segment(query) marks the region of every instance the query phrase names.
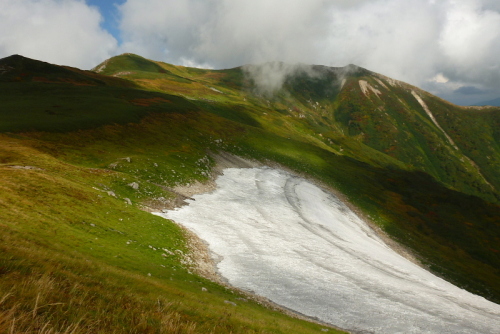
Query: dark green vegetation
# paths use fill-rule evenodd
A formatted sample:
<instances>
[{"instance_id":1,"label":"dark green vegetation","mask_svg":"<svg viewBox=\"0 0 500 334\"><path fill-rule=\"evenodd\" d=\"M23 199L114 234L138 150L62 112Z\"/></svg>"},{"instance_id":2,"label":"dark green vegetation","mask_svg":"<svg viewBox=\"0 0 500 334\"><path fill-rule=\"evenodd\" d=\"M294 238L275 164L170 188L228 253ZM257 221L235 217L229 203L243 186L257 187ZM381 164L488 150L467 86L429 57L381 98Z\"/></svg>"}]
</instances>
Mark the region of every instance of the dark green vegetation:
<instances>
[{"instance_id":1,"label":"dark green vegetation","mask_svg":"<svg viewBox=\"0 0 500 334\"><path fill-rule=\"evenodd\" d=\"M499 108L467 109L454 106L416 88L353 66L342 68L312 67L289 76L281 90L262 96L255 93L252 81L241 68L213 71L180 67L123 54L96 67L96 73L51 65L16 56L0 60L0 180L0 331L15 330L33 332L63 331L88 332L249 333L320 333L321 326L293 319L267 309L190 272L188 248L183 231L174 224L142 211L143 207L162 208L174 197L171 186L207 180L215 163L210 154L222 151L264 161L277 162L340 190L373 221L399 242L408 247L434 272L460 286L500 303L500 112Z\"/></svg>"}]
</instances>

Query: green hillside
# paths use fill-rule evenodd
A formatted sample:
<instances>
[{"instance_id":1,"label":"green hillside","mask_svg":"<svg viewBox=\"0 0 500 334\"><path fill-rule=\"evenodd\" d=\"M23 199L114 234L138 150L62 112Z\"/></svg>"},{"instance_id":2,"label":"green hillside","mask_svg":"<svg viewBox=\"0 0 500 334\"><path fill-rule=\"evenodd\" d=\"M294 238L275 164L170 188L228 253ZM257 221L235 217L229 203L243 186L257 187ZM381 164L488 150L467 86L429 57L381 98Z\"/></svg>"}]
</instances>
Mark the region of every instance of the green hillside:
<instances>
[{"instance_id":1,"label":"green hillside","mask_svg":"<svg viewBox=\"0 0 500 334\"><path fill-rule=\"evenodd\" d=\"M463 288L500 303L500 223L499 126L500 108L470 109L454 106L419 89L352 65L341 69L316 66L288 77L282 88L271 96L259 95L244 68L221 70L201 70L156 62L127 53L108 60L90 72L42 63L18 56L0 59L0 177L0 224L3 232L0 236L0 333L14 326L18 331L39 332L50 329L63 332L218 333L319 333L324 326L291 318L197 275L189 262L191 253L186 234L176 225L144 211L168 207L175 199L174 186L210 179L215 164L214 153L226 152L268 163L278 163L345 193L347 199L398 242L410 249L430 270Z\"/></svg>"}]
</instances>

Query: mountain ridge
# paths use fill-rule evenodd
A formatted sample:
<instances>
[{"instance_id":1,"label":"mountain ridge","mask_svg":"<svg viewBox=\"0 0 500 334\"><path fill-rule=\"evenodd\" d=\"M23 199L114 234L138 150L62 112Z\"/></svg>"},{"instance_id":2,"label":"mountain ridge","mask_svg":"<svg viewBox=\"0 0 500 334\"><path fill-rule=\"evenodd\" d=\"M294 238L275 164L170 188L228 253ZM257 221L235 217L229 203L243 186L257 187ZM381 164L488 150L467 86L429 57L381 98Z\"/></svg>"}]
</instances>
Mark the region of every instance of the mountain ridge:
<instances>
[{"instance_id":1,"label":"mountain ridge","mask_svg":"<svg viewBox=\"0 0 500 334\"><path fill-rule=\"evenodd\" d=\"M89 74L83 80L103 80L104 85L82 86L59 80L31 81L35 75L0 77L2 122L0 170L6 181L0 193L0 203L10 212L20 213L37 206L40 216L10 214L1 220L15 244L27 237L37 240L31 247L39 252L45 247L47 235L33 236L39 229L29 221L42 223L54 230L64 230L81 245L87 244L90 236L104 239L109 255L77 246L78 254L131 272L151 270L148 263L162 264L161 255L143 264L129 260L134 256L144 259L153 254L147 243L156 249L153 232L140 237L132 223L114 223L105 218L110 209L115 222L126 212L152 232L155 225L139 212L142 206L162 208L176 196L168 190L177 185L208 180L215 163L208 152L225 152L261 161L271 161L321 181L340 191L368 217L394 239L411 249L428 269L458 285L495 301L500 300L499 267L500 213L498 168L500 156L499 108L487 108L471 113L406 84L391 84L387 77L367 71L340 81L335 71L323 76L310 76L304 71L285 77L282 88L270 96L256 94L252 82L242 68L219 70L203 70L150 61L131 62L123 57L143 57L126 55L111 58L99 74L59 69L47 73L47 78L58 78L59 70L69 76ZM85 208L75 220L65 206L69 204L55 184L63 184L74 200L72 206L82 209L92 204L99 215L93 215ZM135 255L125 248L130 243L112 230L125 230L136 238L144 238ZM35 195L37 181L49 196L45 205ZM155 271L163 290L170 275ZM252 321L242 327L229 318L223 322L242 332ZM5 253L22 259L21 251L12 245ZM116 249L128 256L122 264L113 257ZM177 232L168 242L182 244L183 237ZM195 288L188 283L179 283L183 294ZM169 265L183 272L182 265L172 259ZM66 251L68 246L59 245L50 252ZM39 169L16 169L11 166L31 166ZM90 224L102 227L97 235ZM7 269L5 275L14 275L15 270ZM204 318L201 310L193 319ZM205 297L189 292L194 299ZM52 222L43 217L59 217ZM35 300L26 297L26 305ZM28 184L24 189L15 184ZM18 203L8 196L17 196ZM40 264L48 260L39 257ZM186 317L186 307L180 307ZM424 105L431 111L431 118Z\"/></svg>"},{"instance_id":2,"label":"mountain ridge","mask_svg":"<svg viewBox=\"0 0 500 334\"><path fill-rule=\"evenodd\" d=\"M500 98L497 98L490 100L476 103L475 106L480 106L489 107L494 106L499 107L500 105Z\"/></svg>"}]
</instances>

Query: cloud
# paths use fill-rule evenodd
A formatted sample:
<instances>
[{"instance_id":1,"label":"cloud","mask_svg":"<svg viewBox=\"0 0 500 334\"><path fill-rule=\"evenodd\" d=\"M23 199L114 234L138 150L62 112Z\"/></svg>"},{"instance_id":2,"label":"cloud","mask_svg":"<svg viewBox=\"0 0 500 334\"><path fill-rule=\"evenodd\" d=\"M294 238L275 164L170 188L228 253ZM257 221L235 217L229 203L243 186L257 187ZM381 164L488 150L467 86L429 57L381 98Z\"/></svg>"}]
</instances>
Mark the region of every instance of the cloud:
<instances>
[{"instance_id":1,"label":"cloud","mask_svg":"<svg viewBox=\"0 0 500 334\"><path fill-rule=\"evenodd\" d=\"M0 14L0 58L13 54L17 54L53 63L73 66L88 69L114 54L117 47L117 43L114 37L100 27L102 17L97 8L88 6L83 0L0 0L1 9Z\"/></svg>"},{"instance_id":2,"label":"cloud","mask_svg":"<svg viewBox=\"0 0 500 334\"><path fill-rule=\"evenodd\" d=\"M118 16L121 45L101 26L103 18L97 7L91 6L83 0L0 0L0 58L15 53L54 63L89 68L118 53L133 52L149 58L187 66L218 68L228 68L242 65L266 63L265 67L259 68L246 66L247 73L264 88L273 91L290 74L299 69L289 65L300 64L316 64L338 67L354 64L421 87L448 99L463 98L457 88L464 86L475 86L500 96L500 2L496 0L348 0L232 0L120 0Z\"/></svg>"},{"instance_id":3,"label":"cloud","mask_svg":"<svg viewBox=\"0 0 500 334\"><path fill-rule=\"evenodd\" d=\"M214 0L148 0L144 1L128 1L120 6L121 20L120 26L122 35L123 43L121 47L121 51L136 53L157 60L167 61L177 64L181 64L185 61L191 64L200 64L205 63L203 55L193 57L195 47L200 44L200 25L207 21L212 11ZM211 63L215 64L213 58Z\"/></svg>"},{"instance_id":4,"label":"cloud","mask_svg":"<svg viewBox=\"0 0 500 334\"><path fill-rule=\"evenodd\" d=\"M267 62L256 64L248 64L243 66L244 73L253 83L253 87L255 88L255 92L260 95L269 96L281 88L287 77L294 74L305 74L311 77L316 77L320 75L318 71L315 71L311 65L308 65L299 63L293 64L273 61L275 62Z\"/></svg>"},{"instance_id":5,"label":"cloud","mask_svg":"<svg viewBox=\"0 0 500 334\"><path fill-rule=\"evenodd\" d=\"M277 0L127 0L120 8L122 17L121 28L124 40L122 51L139 53L147 57L177 64L208 64L217 69L264 62L276 62L318 64L333 66L343 66L352 63L422 87L438 74L449 79L448 85L478 85L491 86L500 84L500 68L498 55L500 51L500 5L497 0L353 0L290 0L285 2Z\"/></svg>"},{"instance_id":6,"label":"cloud","mask_svg":"<svg viewBox=\"0 0 500 334\"><path fill-rule=\"evenodd\" d=\"M448 77L452 79L491 85L500 85L500 64L498 56L500 52L500 13L481 6L481 1L465 1L453 2L446 14L446 24L440 37L440 46L443 52L443 59L445 63L444 70Z\"/></svg>"},{"instance_id":7,"label":"cloud","mask_svg":"<svg viewBox=\"0 0 500 334\"><path fill-rule=\"evenodd\" d=\"M478 88L474 86L463 86L453 91L456 93L464 95L473 95L484 94L488 92L486 91Z\"/></svg>"}]
</instances>

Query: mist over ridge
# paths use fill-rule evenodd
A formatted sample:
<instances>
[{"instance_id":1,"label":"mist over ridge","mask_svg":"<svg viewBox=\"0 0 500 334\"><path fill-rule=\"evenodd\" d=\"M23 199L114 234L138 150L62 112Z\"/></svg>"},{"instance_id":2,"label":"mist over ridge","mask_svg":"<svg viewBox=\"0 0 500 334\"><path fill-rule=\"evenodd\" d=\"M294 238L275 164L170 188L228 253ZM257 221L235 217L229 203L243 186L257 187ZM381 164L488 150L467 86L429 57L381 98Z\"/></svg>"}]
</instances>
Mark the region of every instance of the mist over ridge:
<instances>
[{"instance_id":1,"label":"mist over ridge","mask_svg":"<svg viewBox=\"0 0 500 334\"><path fill-rule=\"evenodd\" d=\"M367 328L376 332L470 332L470 317L483 317L473 331L489 333L498 320L500 249L500 174L500 107L459 107L412 85L355 65L336 67L290 62L254 62L250 65L218 70L179 66L128 52L108 59L88 71L16 55L0 59L0 207L0 319L0 331L65 331L69 325L74 333L103 332L167 332L234 333L263 332L312 334L327 330L338 334L334 328L298 320L259 305L253 298L220 285L205 245L173 222L150 214L165 211L190 202L215 211L200 215L204 228L224 218L234 224L234 238L222 238L233 249L249 248L236 256L251 261L249 272L236 271L238 281L259 274L265 281L270 278L280 298L293 299L283 305L305 305L295 298L301 295L310 316L328 315L330 302L338 309L323 319L350 328ZM426 292L414 297L418 288L404 288L386 308L376 306L394 291L393 282L421 282L420 278L381 258L400 256L385 253L389 248L374 236L376 230L388 245L408 251L413 261L429 271L468 292L436 288L450 283L415 284ZM287 287L293 280L322 294L336 290L335 280L324 276L328 262L343 286L318 309L315 297L292 293ZM225 172L227 187L233 193L225 207L194 195L205 191L217 195L215 178ZM433 318L433 324L417 320L393 321L394 311L402 308L418 314L417 319ZM372 324L351 299L362 296ZM294 263L276 256L287 253L315 264ZM261 166L261 169L236 170L232 178L226 168ZM228 229L219 225L214 233L219 239ZM355 262L371 269L352 272ZM194 272L198 267L212 270L210 275ZM369 293L367 288L377 275L380 279ZM299 270L307 267L314 278L308 278ZM267 230L267 238L249 238ZM449 300L469 299L477 302L455 303ZM370 225L356 223L355 213ZM311 242L296 242L308 235ZM272 260L267 266L258 256ZM349 261L339 255L351 252ZM298 269L292 279L290 268ZM348 295L348 290L361 292Z\"/></svg>"},{"instance_id":2,"label":"mist over ridge","mask_svg":"<svg viewBox=\"0 0 500 334\"><path fill-rule=\"evenodd\" d=\"M407 0L308 1L298 0L287 1L285 7L281 1L179 0L114 0L109 2L69 0L4 0L0 21L0 28L10 32L0 39L0 58L15 53L50 62L88 68L114 55L130 52L174 64L207 68L230 68L244 64L280 61L287 63L321 64L327 66L342 66L351 63L417 86L459 105L471 105L481 101L492 100L500 96L500 67L497 55L500 51L500 7L496 0ZM59 45L66 45L63 52Z\"/></svg>"}]
</instances>

